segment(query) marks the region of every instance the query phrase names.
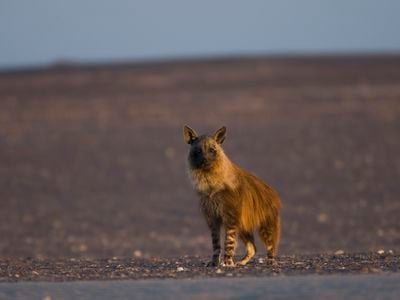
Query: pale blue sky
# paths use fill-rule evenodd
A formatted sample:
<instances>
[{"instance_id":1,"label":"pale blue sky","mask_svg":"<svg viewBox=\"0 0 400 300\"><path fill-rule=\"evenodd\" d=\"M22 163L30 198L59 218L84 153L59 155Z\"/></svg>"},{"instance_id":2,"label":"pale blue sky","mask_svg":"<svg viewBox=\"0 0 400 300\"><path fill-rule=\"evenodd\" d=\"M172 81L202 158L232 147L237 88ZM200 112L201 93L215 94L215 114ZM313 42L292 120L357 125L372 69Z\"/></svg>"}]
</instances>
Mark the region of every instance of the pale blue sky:
<instances>
[{"instance_id":1,"label":"pale blue sky","mask_svg":"<svg viewBox=\"0 0 400 300\"><path fill-rule=\"evenodd\" d=\"M280 0L272 1L250 0L246 1L222 0L213 0L191 1L187 0L131 1L71 0L67 1L47 0L0 0L0 69L48 64L62 60L81 62L103 62L117 60L168 59L173 58L236 55L269 54L373 52L400 52L400 0Z\"/></svg>"}]
</instances>

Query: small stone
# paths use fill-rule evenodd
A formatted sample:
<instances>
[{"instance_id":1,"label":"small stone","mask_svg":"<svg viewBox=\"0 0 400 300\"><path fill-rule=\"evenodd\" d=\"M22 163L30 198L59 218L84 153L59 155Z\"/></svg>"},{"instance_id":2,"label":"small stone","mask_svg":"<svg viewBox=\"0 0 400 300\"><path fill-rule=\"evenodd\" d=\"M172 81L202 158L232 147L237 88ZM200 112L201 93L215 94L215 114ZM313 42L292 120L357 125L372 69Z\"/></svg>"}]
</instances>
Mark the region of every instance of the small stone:
<instances>
[{"instance_id":1,"label":"small stone","mask_svg":"<svg viewBox=\"0 0 400 300\"><path fill-rule=\"evenodd\" d=\"M371 268L369 269L371 273L379 273L382 271L378 268Z\"/></svg>"},{"instance_id":2,"label":"small stone","mask_svg":"<svg viewBox=\"0 0 400 300\"><path fill-rule=\"evenodd\" d=\"M385 251L382 249L378 250L377 253L381 255L384 254Z\"/></svg>"},{"instance_id":3,"label":"small stone","mask_svg":"<svg viewBox=\"0 0 400 300\"><path fill-rule=\"evenodd\" d=\"M388 251L389 254L393 254L394 253L393 250L388 250Z\"/></svg>"},{"instance_id":4,"label":"small stone","mask_svg":"<svg viewBox=\"0 0 400 300\"><path fill-rule=\"evenodd\" d=\"M137 257L141 257L142 256L142 252L139 250L135 250L133 253L134 256Z\"/></svg>"},{"instance_id":5,"label":"small stone","mask_svg":"<svg viewBox=\"0 0 400 300\"><path fill-rule=\"evenodd\" d=\"M364 267L360 270L362 274L363 272L365 274L370 272L368 267Z\"/></svg>"},{"instance_id":6,"label":"small stone","mask_svg":"<svg viewBox=\"0 0 400 300\"><path fill-rule=\"evenodd\" d=\"M177 267L177 272L181 272L185 270L184 269L183 267Z\"/></svg>"},{"instance_id":7,"label":"small stone","mask_svg":"<svg viewBox=\"0 0 400 300\"><path fill-rule=\"evenodd\" d=\"M261 265L262 264L266 261L262 258L259 258L258 261Z\"/></svg>"},{"instance_id":8,"label":"small stone","mask_svg":"<svg viewBox=\"0 0 400 300\"><path fill-rule=\"evenodd\" d=\"M78 249L79 249L80 252L85 252L89 249L88 248L86 244L80 244Z\"/></svg>"},{"instance_id":9,"label":"small stone","mask_svg":"<svg viewBox=\"0 0 400 300\"><path fill-rule=\"evenodd\" d=\"M320 213L317 217L317 221L320 223L327 223L327 222L329 218L327 214L325 213Z\"/></svg>"},{"instance_id":10,"label":"small stone","mask_svg":"<svg viewBox=\"0 0 400 300\"><path fill-rule=\"evenodd\" d=\"M338 255L343 255L344 253L344 251L340 249L338 250L333 254Z\"/></svg>"},{"instance_id":11,"label":"small stone","mask_svg":"<svg viewBox=\"0 0 400 300\"><path fill-rule=\"evenodd\" d=\"M217 269L216 272L217 274L221 274L224 272L220 269Z\"/></svg>"},{"instance_id":12,"label":"small stone","mask_svg":"<svg viewBox=\"0 0 400 300\"><path fill-rule=\"evenodd\" d=\"M38 276L40 274L36 271L34 269L31 273L34 275Z\"/></svg>"}]
</instances>

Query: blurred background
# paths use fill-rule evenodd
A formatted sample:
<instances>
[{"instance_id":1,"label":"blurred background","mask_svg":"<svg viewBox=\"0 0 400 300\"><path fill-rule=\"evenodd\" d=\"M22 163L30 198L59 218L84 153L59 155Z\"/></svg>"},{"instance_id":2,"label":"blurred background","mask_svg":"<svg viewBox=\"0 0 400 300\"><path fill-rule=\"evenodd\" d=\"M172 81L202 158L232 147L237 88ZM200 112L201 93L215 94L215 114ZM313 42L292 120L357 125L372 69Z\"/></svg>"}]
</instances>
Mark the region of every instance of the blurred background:
<instances>
[{"instance_id":1,"label":"blurred background","mask_svg":"<svg viewBox=\"0 0 400 300\"><path fill-rule=\"evenodd\" d=\"M195 255L210 255L211 241L186 173L187 146L183 142L182 127L185 123L200 132L211 133L224 124L229 129L224 147L231 159L259 176L276 188L282 197L283 228L280 254L293 254L344 251L396 250L400 248L400 181L400 39L398 34L400 2L396 1L349 1L166 1L0 1L0 257L37 257L41 258L80 257L94 258L119 256L148 257Z\"/></svg>"}]
</instances>

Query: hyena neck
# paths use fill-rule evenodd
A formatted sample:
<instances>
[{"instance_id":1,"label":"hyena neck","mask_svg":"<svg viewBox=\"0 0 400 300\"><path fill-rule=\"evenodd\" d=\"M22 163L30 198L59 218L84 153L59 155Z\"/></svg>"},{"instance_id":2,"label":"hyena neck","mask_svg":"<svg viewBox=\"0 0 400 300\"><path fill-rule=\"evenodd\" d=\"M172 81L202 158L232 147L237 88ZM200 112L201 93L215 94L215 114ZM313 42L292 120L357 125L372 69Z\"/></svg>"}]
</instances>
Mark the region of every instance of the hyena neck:
<instances>
[{"instance_id":1,"label":"hyena neck","mask_svg":"<svg viewBox=\"0 0 400 300\"><path fill-rule=\"evenodd\" d=\"M207 170L199 169L190 169L190 173L193 185L196 191L201 195L211 197L217 193L221 191L226 189L230 189L234 190L237 185L237 177L235 167L234 165L224 153L222 153L222 157L218 161L212 168Z\"/></svg>"}]
</instances>

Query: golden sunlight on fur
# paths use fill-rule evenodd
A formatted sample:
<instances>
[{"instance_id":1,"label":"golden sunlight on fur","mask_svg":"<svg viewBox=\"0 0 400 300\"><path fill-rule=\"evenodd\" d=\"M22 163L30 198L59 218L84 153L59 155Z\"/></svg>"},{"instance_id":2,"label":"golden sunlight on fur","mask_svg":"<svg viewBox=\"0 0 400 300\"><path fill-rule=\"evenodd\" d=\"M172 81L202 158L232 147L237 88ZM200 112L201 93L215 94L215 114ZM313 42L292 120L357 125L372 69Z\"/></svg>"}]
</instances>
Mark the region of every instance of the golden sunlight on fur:
<instances>
[{"instance_id":1,"label":"golden sunlight on fur","mask_svg":"<svg viewBox=\"0 0 400 300\"><path fill-rule=\"evenodd\" d=\"M276 254L280 236L280 200L277 192L254 175L242 169L231 161L224 152L221 146L226 136L226 128L222 127L212 136L203 135L199 137L192 128L184 126L184 141L190 145L188 161L189 165L189 174L195 190L199 194L201 208L211 232L213 248L213 255L209 265L214 266L219 265L221 252L220 239L221 228L225 229L225 240L224 247L225 253L223 263L227 266L234 266L233 257L236 247L237 235L244 242L247 252L245 256L237 265L245 265L256 253L253 231L257 230L265 246L269 258L273 258Z\"/></svg>"}]
</instances>

